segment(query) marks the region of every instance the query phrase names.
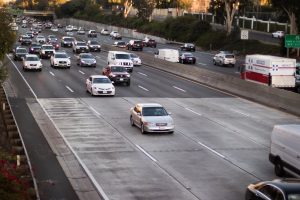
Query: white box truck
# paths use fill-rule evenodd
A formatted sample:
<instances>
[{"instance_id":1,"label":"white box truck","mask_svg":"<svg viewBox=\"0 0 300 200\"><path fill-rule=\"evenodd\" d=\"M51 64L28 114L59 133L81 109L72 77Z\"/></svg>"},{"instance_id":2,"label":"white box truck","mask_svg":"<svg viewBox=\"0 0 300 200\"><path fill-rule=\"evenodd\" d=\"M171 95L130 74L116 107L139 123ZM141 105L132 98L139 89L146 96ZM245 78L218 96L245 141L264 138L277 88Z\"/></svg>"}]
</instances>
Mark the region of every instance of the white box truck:
<instances>
[{"instance_id":1,"label":"white box truck","mask_svg":"<svg viewBox=\"0 0 300 200\"><path fill-rule=\"evenodd\" d=\"M256 54L254 55L247 55L245 59L245 64L241 72L241 78L245 80L267 85L274 87L287 88L294 88L295 86L296 59L285 58L281 57L266 55L262 55Z\"/></svg>"},{"instance_id":2,"label":"white box truck","mask_svg":"<svg viewBox=\"0 0 300 200\"><path fill-rule=\"evenodd\" d=\"M271 143L269 157L270 162L274 164L275 174L278 176L283 176L286 169L293 173L300 175L300 124L289 124L287 125L275 125L272 132L271 139Z\"/></svg>"},{"instance_id":3,"label":"white box truck","mask_svg":"<svg viewBox=\"0 0 300 200\"><path fill-rule=\"evenodd\" d=\"M179 51L175 49L158 49L158 50L155 54L155 58L157 58L172 62L179 62Z\"/></svg>"}]
</instances>

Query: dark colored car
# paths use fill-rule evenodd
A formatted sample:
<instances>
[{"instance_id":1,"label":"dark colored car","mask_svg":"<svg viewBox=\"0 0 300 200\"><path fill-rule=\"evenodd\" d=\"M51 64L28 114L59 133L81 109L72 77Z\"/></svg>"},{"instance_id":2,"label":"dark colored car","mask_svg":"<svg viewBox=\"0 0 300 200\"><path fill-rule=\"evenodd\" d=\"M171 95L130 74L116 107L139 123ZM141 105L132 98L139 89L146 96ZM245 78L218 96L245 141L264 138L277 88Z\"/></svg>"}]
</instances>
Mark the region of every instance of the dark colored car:
<instances>
[{"instance_id":1,"label":"dark colored car","mask_svg":"<svg viewBox=\"0 0 300 200\"><path fill-rule=\"evenodd\" d=\"M180 54L179 58L179 62L185 64L183 63L195 64L196 62L196 60L195 55L194 57L192 53L183 53L181 54Z\"/></svg>"},{"instance_id":2,"label":"dark colored car","mask_svg":"<svg viewBox=\"0 0 300 200\"><path fill-rule=\"evenodd\" d=\"M149 47L156 48L157 44L157 42L153 39L147 39L149 40L145 40L144 39L143 44L145 47Z\"/></svg>"},{"instance_id":3,"label":"dark colored car","mask_svg":"<svg viewBox=\"0 0 300 200\"><path fill-rule=\"evenodd\" d=\"M185 51L193 51L194 53L195 49L195 45L191 43L186 43L180 47L180 50Z\"/></svg>"},{"instance_id":4,"label":"dark colored car","mask_svg":"<svg viewBox=\"0 0 300 200\"><path fill-rule=\"evenodd\" d=\"M36 43L32 43L29 48L29 53L32 54L39 54L39 52L41 48L41 44Z\"/></svg>"},{"instance_id":5,"label":"dark colored car","mask_svg":"<svg viewBox=\"0 0 300 200\"><path fill-rule=\"evenodd\" d=\"M140 40L130 40L127 45L127 49L130 50L138 50L142 51L143 49L143 42Z\"/></svg>"},{"instance_id":6,"label":"dark colored car","mask_svg":"<svg viewBox=\"0 0 300 200\"><path fill-rule=\"evenodd\" d=\"M59 46L60 47L58 42L54 40L50 40L48 43L53 45L51 46L53 46L55 50L59 50Z\"/></svg>"},{"instance_id":7,"label":"dark colored car","mask_svg":"<svg viewBox=\"0 0 300 200\"><path fill-rule=\"evenodd\" d=\"M22 61L22 60L28 53L26 48L20 47L16 47L13 51L13 57L15 61L20 60L18 61Z\"/></svg>"},{"instance_id":8,"label":"dark colored car","mask_svg":"<svg viewBox=\"0 0 300 200\"><path fill-rule=\"evenodd\" d=\"M26 35L24 35L23 37L22 35L21 41L21 45L29 45L33 42L32 41L31 37L30 37Z\"/></svg>"},{"instance_id":9,"label":"dark colored car","mask_svg":"<svg viewBox=\"0 0 300 200\"><path fill-rule=\"evenodd\" d=\"M300 200L300 179L278 179L278 180L259 182L254 184L250 184L247 188L245 196L245 200Z\"/></svg>"},{"instance_id":10,"label":"dark colored car","mask_svg":"<svg viewBox=\"0 0 300 200\"><path fill-rule=\"evenodd\" d=\"M127 71L127 69L123 66L114 66L110 65L104 68L103 69L102 74L107 76L109 79L115 83L125 83L128 87L130 84L130 75Z\"/></svg>"},{"instance_id":11,"label":"dark colored car","mask_svg":"<svg viewBox=\"0 0 300 200\"><path fill-rule=\"evenodd\" d=\"M61 42L61 47L72 47L72 45L73 41L74 41L76 40L72 37L68 37L64 36L66 37L62 37Z\"/></svg>"},{"instance_id":12,"label":"dark colored car","mask_svg":"<svg viewBox=\"0 0 300 200\"><path fill-rule=\"evenodd\" d=\"M89 30L88 35L88 37L97 37L97 34L95 30Z\"/></svg>"},{"instance_id":13,"label":"dark colored car","mask_svg":"<svg viewBox=\"0 0 300 200\"><path fill-rule=\"evenodd\" d=\"M89 40L87 44L90 51L96 51L100 52L101 50L101 46L98 42L93 40Z\"/></svg>"},{"instance_id":14,"label":"dark colored car","mask_svg":"<svg viewBox=\"0 0 300 200\"><path fill-rule=\"evenodd\" d=\"M86 66L91 67L96 67L96 60L94 56L90 53L80 53L77 59L77 65L78 65L82 67L85 67L83 66L88 67Z\"/></svg>"}]
</instances>

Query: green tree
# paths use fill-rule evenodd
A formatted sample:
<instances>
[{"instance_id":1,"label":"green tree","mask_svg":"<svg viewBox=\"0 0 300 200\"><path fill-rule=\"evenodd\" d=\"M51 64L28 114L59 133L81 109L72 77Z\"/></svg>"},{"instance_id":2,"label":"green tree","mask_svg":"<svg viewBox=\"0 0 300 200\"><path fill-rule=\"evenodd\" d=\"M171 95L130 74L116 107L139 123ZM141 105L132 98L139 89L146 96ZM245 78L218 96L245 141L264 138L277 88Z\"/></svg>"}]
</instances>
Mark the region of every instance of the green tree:
<instances>
[{"instance_id":1,"label":"green tree","mask_svg":"<svg viewBox=\"0 0 300 200\"><path fill-rule=\"evenodd\" d=\"M1 26L0 33L0 76L0 80L3 81L3 80L6 76L6 69L2 66L2 62L4 59L5 54L9 52L12 48L14 43L15 43L16 33L11 29L10 25L12 22L13 21L11 15L4 9L0 9L0 28Z\"/></svg>"},{"instance_id":2,"label":"green tree","mask_svg":"<svg viewBox=\"0 0 300 200\"><path fill-rule=\"evenodd\" d=\"M138 11L137 16L144 20L149 20L152 13L156 5L156 0L133 0L133 5Z\"/></svg>"},{"instance_id":3,"label":"green tree","mask_svg":"<svg viewBox=\"0 0 300 200\"><path fill-rule=\"evenodd\" d=\"M300 16L300 1L298 0L270 0L271 3L273 7L283 10L287 15L289 19L290 23L290 34L297 34L298 32L298 26L299 25L300 23L298 19ZM297 25L297 21L298 23L298 25Z\"/></svg>"}]
</instances>

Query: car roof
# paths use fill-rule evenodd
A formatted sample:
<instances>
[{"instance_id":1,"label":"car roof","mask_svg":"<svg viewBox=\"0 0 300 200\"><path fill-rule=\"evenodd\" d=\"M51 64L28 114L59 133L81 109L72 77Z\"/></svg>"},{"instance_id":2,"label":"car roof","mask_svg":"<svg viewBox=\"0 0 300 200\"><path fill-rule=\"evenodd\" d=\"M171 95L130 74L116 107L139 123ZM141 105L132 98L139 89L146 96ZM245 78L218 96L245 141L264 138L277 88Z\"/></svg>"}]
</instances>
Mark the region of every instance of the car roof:
<instances>
[{"instance_id":1,"label":"car roof","mask_svg":"<svg viewBox=\"0 0 300 200\"><path fill-rule=\"evenodd\" d=\"M96 78L109 78L107 76L103 75L92 75L89 77Z\"/></svg>"},{"instance_id":2,"label":"car roof","mask_svg":"<svg viewBox=\"0 0 300 200\"><path fill-rule=\"evenodd\" d=\"M54 47L50 44L43 44L42 47L49 46Z\"/></svg>"},{"instance_id":3,"label":"car roof","mask_svg":"<svg viewBox=\"0 0 300 200\"><path fill-rule=\"evenodd\" d=\"M117 54L130 54L128 52L120 51L109 51L109 52Z\"/></svg>"},{"instance_id":4,"label":"car roof","mask_svg":"<svg viewBox=\"0 0 300 200\"><path fill-rule=\"evenodd\" d=\"M143 107L163 107L163 106L157 103L139 103L135 105L138 105L136 106Z\"/></svg>"},{"instance_id":5,"label":"car roof","mask_svg":"<svg viewBox=\"0 0 300 200\"><path fill-rule=\"evenodd\" d=\"M300 179L276 179L272 181L266 181L265 184L273 185L284 191L286 193L290 193L299 192L300 190Z\"/></svg>"}]
</instances>

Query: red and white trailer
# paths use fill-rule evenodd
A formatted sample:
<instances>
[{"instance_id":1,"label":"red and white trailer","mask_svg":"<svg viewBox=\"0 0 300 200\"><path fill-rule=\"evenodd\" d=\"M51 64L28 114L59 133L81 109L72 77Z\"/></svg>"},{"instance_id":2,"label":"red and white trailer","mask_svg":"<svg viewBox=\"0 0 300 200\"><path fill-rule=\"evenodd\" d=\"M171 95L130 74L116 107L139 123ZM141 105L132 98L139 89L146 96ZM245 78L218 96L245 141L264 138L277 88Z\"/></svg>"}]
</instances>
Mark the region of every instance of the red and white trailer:
<instances>
[{"instance_id":1,"label":"red and white trailer","mask_svg":"<svg viewBox=\"0 0 300 200\"><path fill-rule=\"evenodd\" d=\"M245 59L245 64L243 70L241 70L241 77L246 80L275 87L286 88L295 87L296 59L286 58L274 56L266 55L261 55L255 54L257 55L247 55Z\"/></svg>"}]
</instances>

